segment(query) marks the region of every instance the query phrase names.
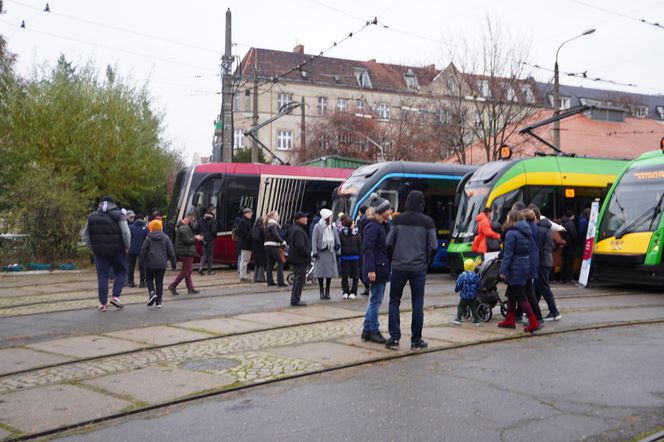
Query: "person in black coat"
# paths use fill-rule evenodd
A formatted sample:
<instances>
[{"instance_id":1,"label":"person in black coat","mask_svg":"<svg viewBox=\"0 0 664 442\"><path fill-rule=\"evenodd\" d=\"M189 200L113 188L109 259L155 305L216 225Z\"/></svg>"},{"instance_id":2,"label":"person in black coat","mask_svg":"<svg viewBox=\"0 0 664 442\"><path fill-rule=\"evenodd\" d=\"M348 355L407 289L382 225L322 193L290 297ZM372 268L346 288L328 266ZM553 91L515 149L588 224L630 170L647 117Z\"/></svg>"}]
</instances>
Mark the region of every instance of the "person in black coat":
<instances>
[{"instance_id":1,"label":"person in black coat","mask_svg":"<svg viewBox=\"0 0 664 442\"><path fill-rule=\"evenodd\" d=\"M265 243L264 222L263 217L257 217L252 229L252 247L255 264L255 268L253 282L259 282L263 283L266 282L265 275L266 259L264 241Z\"/></svg>"},{"instance_id":2,"label":"person in black coat","mask_svg":"<svg viewBox=\"0 0 664 442\"><path fill-rule=\"evenodd\" d=\"M345 218L339 233L341 252L339 259L340 263L342 288L342 299L356 299L359 275L360 249L360 238L358 234L358 230L350 218ZM349 286L349 277L352 282L352 286Z\"/></svg>"},{"instance_id":3,"label":"person in black coat","mask_svg":"<svg viewBox=\"0 0 664 442\"><path fill-rule=\"evenodd\" d=\"M198 273L202 276L204 273L204 268L207 262L208 275L213 275L212 268L214 253L215 240L217 236L217 221L214 207L210 207L208 210L198 223L198 228L199 234L203 237L202 244L202 256L200 260Z\"/></svg>"},{"instance_id":4,"label":"person in black coat","mask_svg":"<svg viewBox=\"0 0 664 442\"><path fill-rule=\"evenodd\" d=\"M237 244L240 250L240 259L239 261L240 265L239 272L240 280L244 282L248 282L247 268L251 258L253 246L252 235L252 226L251 219L253 215L253 210L250 208L244 208L242 212L242 217L238 220L237 237L238 237Z\"/></svg>"},{"instance_id":5,"label":"person in black coat","mask_svg":"<svg viewBox=\"0 0 664 442\"><path fill-rule=\"evenodd\" d=\"M307 270L309 266L311 258L311 243L307 231L307 225L308 219L307 214L298 211L295 215L293 224L289 230L287 239L288 247L288 262L293 265L294 280L291 295L290 305L298 307L302 306L306 306L306 303L300 300L303 287L305 283Z\"/></svg>"},{"instance_id":6,"label":"person in black coat","mask_svg":"<svg viewBox=\"0 0 664 442\"><path fill-rule=\"evenodd\" d=\"M575 216L573 211L567 210L565 219L563 217L563 226L566 230L566 243L563 249L562 257L563 259L561 273L561 283L571 283L573 278L575 256L578 245L578 237L577 228L575 224Z\"/></svg>"},{"instance_id":7,"label":"person in black coat","mask_svg":"<svg viewBox=\"0 0 664 442\"><path fill-rule=\"evenodd\" d=\"M560 320L561 316L557 308L554 296L551 289L549 280L553 264L553 258L552 254L554 245L552 233L551 229L552 225L548 219L542 217L538 207L531 205L530 207L535 213L537 220L537 243L539 254L539 276L535 281L535 292L537 300L544 297L550 313L542 319L545 321Z\"/></svg>"}]
</instances>

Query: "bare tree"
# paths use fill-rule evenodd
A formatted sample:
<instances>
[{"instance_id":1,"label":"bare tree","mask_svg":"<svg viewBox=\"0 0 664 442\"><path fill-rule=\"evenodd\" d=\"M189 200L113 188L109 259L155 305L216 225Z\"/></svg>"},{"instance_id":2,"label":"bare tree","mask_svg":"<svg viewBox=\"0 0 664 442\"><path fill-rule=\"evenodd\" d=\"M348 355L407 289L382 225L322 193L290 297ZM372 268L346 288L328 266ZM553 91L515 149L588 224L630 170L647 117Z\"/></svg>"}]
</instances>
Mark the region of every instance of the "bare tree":
<instances>
[{"instance_id":1,"label":"bare tree","mask_svg":"<svg viewBox=\"0 0 664 442\"><path fill-rule=\"evenodd\" d=\"M471 44L464 39L460 42L448 44L450 64L437 78L431 92L435 95L442 94L442 99L438 100L439 111L444 115L449 127L440 133L448 146L450 154L456 156L459 162L466 163L465 148L472 143L479 143L486 154L486 161L498 160L501 145L509 144L510 139L518 129L519 123L535 112L540 101L534 80L525 69L529 51L528 45L516 40L505 34L501 26L487 17L484 31L477 51L470 50Z\"/></svg>"}]
</instances>

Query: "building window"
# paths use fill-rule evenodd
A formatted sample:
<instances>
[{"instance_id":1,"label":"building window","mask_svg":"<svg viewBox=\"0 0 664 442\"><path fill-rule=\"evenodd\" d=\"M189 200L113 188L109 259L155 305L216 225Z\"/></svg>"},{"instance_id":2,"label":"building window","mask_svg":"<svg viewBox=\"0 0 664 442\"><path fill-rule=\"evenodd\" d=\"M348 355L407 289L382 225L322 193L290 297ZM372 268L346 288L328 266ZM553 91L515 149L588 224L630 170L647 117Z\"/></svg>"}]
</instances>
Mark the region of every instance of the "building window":
<instances>
[{"instance_id":1,"label":"building window","mask_svg":"<svg viewBox=\"0 0 664 442\"><path fill-rule=\"evenodd\" d=\"M419 86L417 78L415 74L410 67L408 70L404 76L406 85L409 90L415 90L419 88Z\"/></svg>"},{"instance_id":2,"label":"building window","mask_svg":"<svg viewBox=\"0 0 664 442\"><path fill-rule=\"evenodd\" d=\"M507 101L516 101L516 94L513 87L510 85L509 84L506 88L506 93L505 97Z\"/></svg>"},{"instance_id":3,"label":"building window","mask_svg":"<svg viewBox=\"0 0 664 442\"><path fill-rule=\"evenodd\" d=\"M657 104L656 109L657 113L660 119L664 119L664 106L658 105Z\"/></svg>"},{"instance_id":4,"label":"building window","mask_svg":"<svg viewBox=\"0 0 664 442\"><path fill-rule=\"evenodd\" d=\"M241 101L240 100L240 95L239 93L235 93L233 96L233 111L237 111L236 112L241 110L240 105Z\"/></svg>"},{"instance_id":5,"label":"building window","mask_svg":"<svg viewBox=\"0 0 664 442\"><path fill-rule=\"evenodd\" d=\"M380 103L377 107L378 118L381 120L389 120L390 118L390 109L388 104L384 103Z\"/></svg>"},{"instance_id":6,"label":"building window","mask_svg":"<svg viewBox=\"0 0 664 442\"><path fill-rule=\"evenodd\" d=\"M644 106L635 106L634 110L633 111L635 117L638 118L646 118L648 114L648 107Z\"/></svg>"},{"instance_id":7,"label":"building window","mask_svg":"<svg viewBox=\"0 0 664 442\"><path fill-rule=\"evenodd\" d=\"M345 112L346 110L346 99L338 99L337 102L337 110L340 112Z\"/></svg>"},{"instance_id":8,"label":"building window","mask_svg":"<svg viewBox=\"0 0 664 442\"><path fill-rule=\"evenodd\" d=\"M292 131L281 131L281 130L277 132L277 150L291 150L293 146L293 135Z\"/></svg>"},{"instance_id":9,"label":"building window","mask_svg":"<svg viewBox=\"0 0 664 442\"><path fill-rule=\"evenodd\" d=\"M439 122L442 124L449 124L450 118L450 114L448 110L446 109L441 109L438 114Z\"/></svg>"},{"instance_id":10,"label":"building window","mask_svg":"<svg viewBox=\"0 0 664 442\"><path fill-rule=\"evenodd\" d=\"M356 103L356 112L362 114L364 113L364 101L360 100L357 100Z\"/></svg>"},{"instance_id":11,"label":"building window","mask_svg":"<svg viewBox=\"0 0 664 442\"><path fill-rule=\"evenodd\" d=\"M318 115L322 116L327 114L327 98L325 97L318 97Z\"/></svg>"},{"instance_id":12,"label":"building window","mask_svg":"<svg viewBox=\"0 0 664 442\"><path fill-rule=\"evenodd\" d=\"M372 88L372 85L368 70L367 70L363 68L356 68L355 71L355 76L359 86L362 88Z\"/></svg>"},{"instance_id":13,"label":"building window","mask_svg":"<svg viewBox=\"0 0 664 442\"><path fill-rule=\"evenodd\" d=\"M477 85L476 84L478 91L482 97L486 98L490 98L491 96L491 91L490 89L488 80L478 80Z\"/></svg>"},{"instance_id":14,"label":"building window","mask_svg":"<svg viewBox=\"0 0 664 442\"><path fill-rule=\"evenodd\" d=\"M292 94L283 93L279 93L278 96L278 102L277 100L278 107L277 111L281 109L285 106L293 102L292 95Z\"/></svg>"},{"instance_id":15,"label":"building window","mask_svg":"<svg viewBox=\"0 0 664 442\"><path fill-rule=\"evenodd\" d=\"M449 77L446 82L447 84L447 88L450 94L455 94L456 92L456 83L454 79L454 78Z\"/></svg>"},{"instance_id":16,"label":"building window","mask_svg":"<svg viewBox=\"0 0 664 442\"><path fill-rule=\"evenodd\" d=\"M570 109L571 107L571 98L569 97L565 97L561 96L560 98L559 96L560 102L560 110ZM555 108L555 102L554 95L550 95L548 96L551 106Z\"/></svg>"},{"instance_id":17,"label":"building window","mask_svg":"<svg viewBox=\"0 0 664 442\"><path fill-rule=\"evenodd\" d=\"M535 98L532 89L530 85L527 84L522 86L522 91L525 97L527 103L533 103L535 102Z\"/></svg>"},{"instance_id":18,"label":"building window","mask_svg":"<svg viewBox=\"0 0 664 442\"><path fill-rule=\"evenodd\" d=\"M482 119L481 114L479 111L476 111L474 115L474 126L477 127L481 127L482 123Z\"/></svg>"},{"instance_id":19,"label":"building window","mask_svg":"<svg viewBox=\"0 0 664 442\"><path fill-rule=\"evenodd\" d=\"M236 148L243 148L244 146L244 134L242 129L235 129L234 132L234 140L233 147Z\"/></svg>"}]
</instances>

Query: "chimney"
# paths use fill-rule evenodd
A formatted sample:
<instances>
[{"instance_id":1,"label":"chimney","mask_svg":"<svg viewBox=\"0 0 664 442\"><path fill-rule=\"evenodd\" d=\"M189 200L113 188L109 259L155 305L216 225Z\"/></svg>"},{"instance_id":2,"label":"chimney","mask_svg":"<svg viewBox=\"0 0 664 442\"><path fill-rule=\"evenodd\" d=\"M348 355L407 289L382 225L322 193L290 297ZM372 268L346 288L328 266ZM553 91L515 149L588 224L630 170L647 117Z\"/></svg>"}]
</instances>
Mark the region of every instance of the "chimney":
<instances>
[{"instance_id":1,"label":"chimney","mask_svg":"<svg viewBox=\"0 0 664 442\"><path fill-rule=\"evenodd\" d=\"M294 53L304 54L304 45L300 44L299 44L294 47L293 52Z\"/></svg>"}]
</instances>

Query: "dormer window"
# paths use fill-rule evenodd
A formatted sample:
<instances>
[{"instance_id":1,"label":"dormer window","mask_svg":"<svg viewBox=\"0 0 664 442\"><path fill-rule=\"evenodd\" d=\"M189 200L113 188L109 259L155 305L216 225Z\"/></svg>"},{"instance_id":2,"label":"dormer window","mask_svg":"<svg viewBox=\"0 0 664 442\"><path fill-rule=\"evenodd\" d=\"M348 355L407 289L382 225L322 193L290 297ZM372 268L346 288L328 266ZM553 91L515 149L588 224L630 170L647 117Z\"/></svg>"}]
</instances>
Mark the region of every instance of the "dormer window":
<instances>
[{"instance_id":1,"label":"dormer window","mask_svg":"<svg viewBox=\"0 0 664 442\"><path fill-rule=\"evenodd\" d=\"M411 68L409 68L407 72L404 75L406 85L409 90L416 90L420 87L419 86L416 74L413 72Z\"/></svg>"},{"instance_id":2,"label":"dormer window","mask_svg":"<svg viewBox=\"0 0 664 442\"><path fill-rule=\"evenodd\" d=\"M633 111L635 117L638 118L646 118L648 114L648 107L646 106L635 106L634 110Z\"/></svg>"},{"instance_id":3,"label":"dormer window","mask_svg":"<svg viewBox=\"0 0 664 442\"><path fill-rule=\"evenodd\" d=\"M522 91L525 97L527 103L534 103L535 99L533 91L530 85L527 84L522 86Z\"/></svg>"},{"instance_id":4,"label":"dormer window","mask_svg":"<svg viewBox=\"0 0 664 442\"><path fill-rule=\"evenodd\" d=\"M660 105L657 105L656 108L657 115L658 115L660 119L664 119L664 106Z\"/></svg>"},{"instance_id":5,"label":"dormer window","mask_svg":"<svg viewBox=\"0 0 664 442\"><path fill-rule=\"evenodd\" d=\"M507 101L516 101L516 94L513 87L511 85L507 85L506 88L505 97Z\"/></svg>"},{"instance_id":6,"label":"dormer window","mask_svg":"<svg viewBox=\"0 0 664 442\"><path fill-rule=\"evenodd\" d=\"M455 94L456 92L456 83L454 79L454 78L449 77L446 81L447 85L447 88L450 94Z\"/></svg>"},{"instance_id":7,"label":"dormer window","mask_svg":"<svg viewBox=\"0 0 664 442\"><path fill-rule=\"evenodd\" d=\"M355 71L355 76L359 86L362 88L372 88L372 85L368 70L363 68L356 68Z\"/></svg>"},{"instance_id":8,"label":"dormer window","mask_svg":"<svg viewBox=\"0 0 664 442\"><path fill-rule=\"evenodd\" d=\"M477 87L478 91L482 97L486 98L490 98L491 96L491 91L490 89L488 80L479 80L477 83Z\"/></svg>"}]
</instances>

